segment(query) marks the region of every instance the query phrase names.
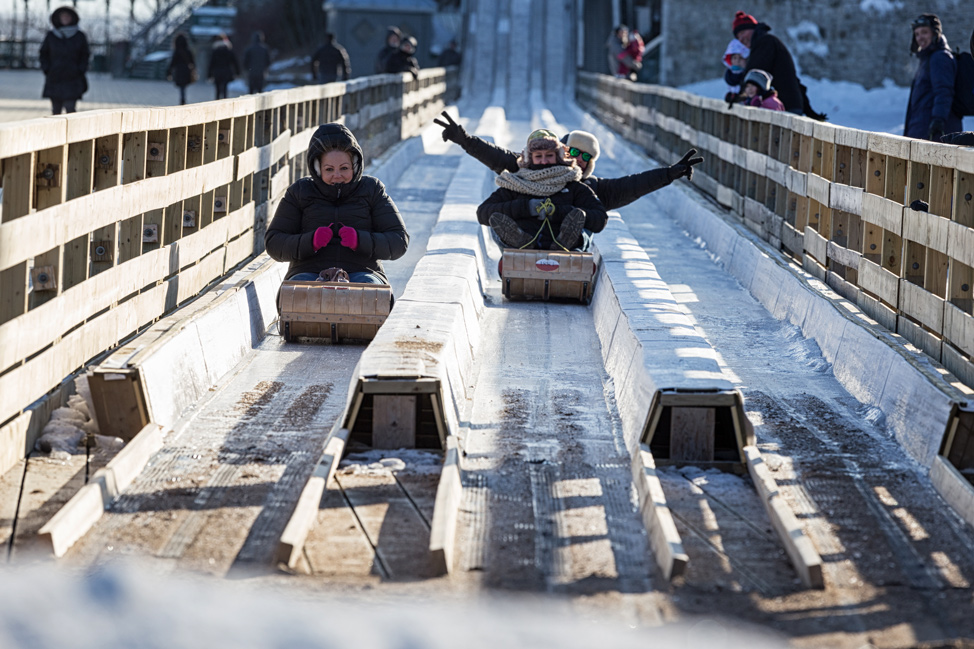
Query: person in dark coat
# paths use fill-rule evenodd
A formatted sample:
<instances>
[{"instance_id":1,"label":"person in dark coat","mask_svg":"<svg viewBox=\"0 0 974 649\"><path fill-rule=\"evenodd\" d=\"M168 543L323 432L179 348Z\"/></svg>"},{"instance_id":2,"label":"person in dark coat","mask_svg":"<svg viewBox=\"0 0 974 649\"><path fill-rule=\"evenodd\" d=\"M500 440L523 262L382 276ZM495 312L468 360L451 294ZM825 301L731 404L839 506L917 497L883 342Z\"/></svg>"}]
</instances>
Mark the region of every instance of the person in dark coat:
<instances>
[{"instance_id":1,"label":"person in dark coat","mask_svg":"<svg viewBox=\"0 0 974 649\"><path fill-rule=\"evenodd\" d=\"M581 131L573 131L562 139L569 148L568 152L582 170L582 181L591 188L607 210L613 210L626 206L645 195L667 186L677 179L684 177L692 179L693 165L702 162L702 158L693 158L697 151L692 150L677 164L622 177L609 179L596 177L593 173L600 149L597 139L592 134ZM435 123L443 127L442 137L444 141L451 141L457 144L467 153L498 174L504 171L515 173L518 169L518 154L476 136L471 136L444 111L442 115L445 121L434 119Z\"/></svg>"},{"instance_id":2,"label":"person in dark coat","mask_svg":"<svg viewBox=\"0 0 974 649\"><path fill-rule=\"evenodd\" d=\"M461 53L457 50L457 43L455 40L451 40L446 49L443 50L439 56L438 62L441 67L459 66L462 59Z\"/></svg>"},{"instance_id":3,"label":"person in dark coat","mask_svg":"<svg viewBox=\"0 0 974 649\"><path fill-rule=\"evenodd\" d=\"M974 132L970 131L960 131L962 132L948 133L941 137L941 142L961 146L974 146ZM970 51L974 54L974 31L972 31L970 42Z\"/></svg>"},{"instance_id":4,"label":"person in dark coat","mask_svg":"<svg viewBox=\"0 0 974 649\"><path fill-rule=\"evenodd\" d=\"M354 135L343 124L332 123L319 126L312 138L306 155L310 176L298 180L288 188L265 234L265 247L270 257L289 264L286 279L311 281L317 279L321 271L335 267L345 269L351 282L389 284L381 261L398 259L405 254L409 240L402 217L379 179L363 174L364 155Z\"/></svg>"},{"instance_id":5,"label":"person in dark coat","mask_svg":"<svg viewBox=\"0 0 974 649\"><path fill-rule=\"evenodd\" d=\"M753 17L742 11L738 11L733 22L733 34L750 52L744 74L754 69L762 70L770 74L774 80L774 86L778 93L778 97L787 111L800 115L804 113L804 97L796 71L794 61L789 51L782 41L770 33L771 27L764 23L760 23Z\"/></svg>"},{"instance_id":6,"label":"person in dark coat","mask_svg":"<svg viewBox=\"0 0 974 649\"><path fill-rule=\"evenodd\" d=\"M374 65L374 71L378 74L386 73L386 62L388 57L399 50L400 43L402 39L402 32L395 26L388 26L384 47L377 54Z\"/></svg>"},{"instance_id":7,"label":"person in dark coat","mask_svg":"<svg viewBox=\"0 0 974 649\"><path fill-rule=\"evenodd\" d=\"M189 47L188 39L185 34L180 33L175 36L173 41L174 49L167 72L167 79L172 80L179 90L180 96L180 105L186 105L186 87L195 81L197 77L195 59Z\"/></svg>"},{"instance_id":8,"label":"person in dark coat","mask_svg":"<svg viewBox=\"0 0 974 649\"><path fill-rule=\"evenodd\" d=\"M335 41L335 35L329 32L325 34L325 43L313 55L311 64L312 72L312 78L321 83L330 83L340 79L344 81L350 79L350 61L346 50Z\"/></svg>"},{"instance_id":9,"label":"person in dark coat","mask_svg":"<svg viewBox=\"0 0 974 649\"><path fill-rule=\"evenodd\" d=\"M920 60L912 83L905 121L904 136L940 142L942 135L962 131L962 118L953 113L954 85L956 70L956 61L944 35L939 18L933 14L923 14L914 20L911 52Z\"/></svg>"},{"instance_id":10,"label":"person in dark coat","mask_svg":"<svg viewBox=\"0 0 974 649\"><path fill-rule=\"evenodd\" d=\"M218 100L227 98L227 85L240 74L240 66L229 40L224 36L216 36L214 40L208 70L207 77L213 81L216 93L214 97Z\"/></svg>"},{"instance_id":11,"label":"person in dark coat","mask_svg":"<svg viewBox=\"0 0 974 649\"><path fill-rule=\"evenodd\" d=\"M78 27L79 17L76 11L70 7L65 6L57 9L49 16L53 27L46 35L41 46L39 56L41 67L46 79L41 96L51 99L53 114L76 112L77 102L88 89L86 74L89 65L90 51L86 35Z\"/></svg>"},{"instance_id":12,"label":"person in dark coat","mask_svg":"<svg viewBox=\"0 0 974 649\"><path fill-rule=\"evenodd\" d=\"M494 181L499 187L477 209L478 222L489 227L505 247L522 249L567 250L582 249L586 243L582 231L599 232L606 226L608 216L605 209L590 187L580 181L583 173L573 159L567 156L566 148L550 130L539 129L529 135L516 172L502 171Z\"/></svg>"},{"instance_id":13,"label":"person in dark coat","mask_svg":"<svg viewBox=\"0 0 974 649\"><path fill-rule=\"evenodd\" d=\"M386 60L386 73L395 73L410 72L415 80L417 78L420 67L415 55L418 43L417 39L411 36L408 36L403 38L397 51L388 56Z\"/></svg>"},{"instance_id":14,"label":"person in dark coat","mask_svg":"<svg viewBox=\"0 0 974 649\"><path fill-rule=\"evenodd\" d=\"M251 39L251 45L244 51L244 66L248 74L248 85L250 94L257 94L263 91L266 77L266 73L271 63L269 51L264 42L265 38L263 32L258 30L253 33Z\"/></svg>"}]
</instances>

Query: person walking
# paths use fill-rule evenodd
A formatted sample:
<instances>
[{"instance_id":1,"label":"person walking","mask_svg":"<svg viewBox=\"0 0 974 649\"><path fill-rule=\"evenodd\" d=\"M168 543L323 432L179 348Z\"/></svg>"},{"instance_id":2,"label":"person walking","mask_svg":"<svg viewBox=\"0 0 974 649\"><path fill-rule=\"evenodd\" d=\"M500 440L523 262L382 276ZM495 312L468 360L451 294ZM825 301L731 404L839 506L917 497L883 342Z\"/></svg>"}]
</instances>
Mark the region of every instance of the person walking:
<instances>
[{"instance_id":1,"label":"person walking","mask_svg":"<svg viewBox=\"0 0 974 649\"><path fill-rule=\"evenodd\" d=\"M259 30L252 33L251 44L244 52L244 66L248 74L248 86L250 94L257 94L263 91L266 77L266 73L271 63L269 51L265 44L265 37L263 32Z\"/></svg>"},{"instance_id":2,"label":"person walking","mask_svg":"<svg viewBox=\"0 0 974 649\"><path fill-rule=\"evenodd\" d=\"M397 26L388 26L384 46L377 54L374 65L374 71L378 74L386 73L386 61L388 57L398 51L402 37L402 33Z\"/></svg>"},{"instance_id":3,"label":"person walking","mask_svg":"<svg viewBox=\"0 0 974 649\"><path fill-rule=\"evenodd\" d=\"M462 56L458 50L458 46L456 40L451 40L446 49L443 50L439 56L438 62L441 67L457 66L461 64Z\"/></svg>"},{"instance_id":4,"label":"person walking","mask_svg":"<svg viewBox=\"0 0 974 649\"><path fill-rule=\"evenodd\" d=\"M229 83L240 74L240 65L232 49L232 45L225 35L221 35L214 38L207 77L213 81L215 88L215 96L217 100L227 98L227 88Z\"/></svg>"},{"instance_id":5,"label":"person walking","mask_svg":"<svg viewBox=\"0 0 974 649\"><path fill-rule=\"evenodd\" d=\"M340 79L344 81L350 79L350 61L346 50L335 39L335 35L330 32L325 34L325 43L317 50L312 58L311 66L312 70L312 78L321 83L330 83Z\"/></svg>"},{"instance_id":6,"label":"person walking","mask_svg":"<svg viewBox=\"0 0 974 649\"><path fill-rule=\"evenodd\" d=\"M627 25L619 24L608 37L605 44L607 56L609 75L618 76L618 71L620 63L620 57L623 56L629 43L629 31Z\"/></svg>"},{"instance_id":7,"label":"person walking","mask_svg":"<svg viewBox=\"0 0 974 649\"><path fill-rule=\"evenodd\" d=\"M90 51L87 36L78 28L79 16L72 7L64 6L55 10L50 17L52 29L47 32L41 46L39 56L41 67L46 79L41 96L51 100L53 115L61 114L63 108L65 113L74 113L77 109L77 103L88 89L86 74L89 65Z\"/></svg>"},{"instance_id":8,"label":"person walking","mask_svg":"<svg viewBox=\"0 0 974 649\"><path fill-rule=\"evenodd\" d=\"M921 14L912 23L913 38L911 44L911 53L917 56L919 63L911 87L905 121L904 136L940 142L943 135L962 131L962 119L952 111L956 70L956 61L944 35L939 17L933 14Z\"/></svg>"},{"instance_id":9,"label":"person walking","mask_svg":"<svg viewBox=\"0 0 974 649\"><path fill-rule=\"evenodd\" d=\"M195 63L195 59L189 45L187 36L181 32L174 37L173 46L173 52L167 72L167 79L173 82L179 90L180 105L186 105L186 87L197 80L198 76Z\"/></svg>"}]
</instances>

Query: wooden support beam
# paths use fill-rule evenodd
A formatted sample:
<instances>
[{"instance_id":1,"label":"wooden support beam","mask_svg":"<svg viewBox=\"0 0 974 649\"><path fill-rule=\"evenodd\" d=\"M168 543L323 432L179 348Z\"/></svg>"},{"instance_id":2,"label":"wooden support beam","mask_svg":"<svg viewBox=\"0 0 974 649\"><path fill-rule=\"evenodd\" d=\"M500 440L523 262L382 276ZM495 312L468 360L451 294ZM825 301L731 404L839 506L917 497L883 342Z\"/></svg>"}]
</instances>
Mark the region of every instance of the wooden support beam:
<instances>
[{"instance_id":1,"label":"wooden support beam","mask_svg":"<svg viewBox=\"0 0 974 649\"><path fill-rule=\"evenodd\" d=\"M458 443L454 434L446 437L446 454L436 494L429 544L432 565L434 573L443 575L453 572L455 563L456 530L463 490L459 460Z\"/></svg>"},{"instance_id":2,"label":"wooden support beam","mask_svg":"<svg viewBox=\"0 0 974 649\"><path fill-rule=\"evenodd\" d=\"M689 558L683 549L682 542L671 513L666 503L666 497L657 473L653 456L644 443L633 458L633 476L637 491L641 515L649 536L651 549L665 579L672 580L684 574Z\"/></svg>"},{"instance_id":3,"label":"wooden support beam","mask_svg":"<svg viewBox=\"0 0 974 649\"><path fill-rule=\"evenodd\" d=\"M746 446L744 450L748 470L773 526L802 582L806 587L821 589L825 587L821 558L778 490L777 485L755 446Z\"/></svg>"}]
</instances>

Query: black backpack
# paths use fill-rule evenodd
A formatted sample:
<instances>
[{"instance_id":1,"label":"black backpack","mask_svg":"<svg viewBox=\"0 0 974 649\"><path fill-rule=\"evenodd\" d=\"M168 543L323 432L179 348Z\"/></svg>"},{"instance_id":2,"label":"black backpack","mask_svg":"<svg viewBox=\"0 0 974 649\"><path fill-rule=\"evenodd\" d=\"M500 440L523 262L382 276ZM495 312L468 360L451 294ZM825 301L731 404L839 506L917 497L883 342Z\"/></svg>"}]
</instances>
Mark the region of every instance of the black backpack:
<instances>
[{"instance_id":1,"label":"black backpack","mask_svg":"<svg viewBox=\"0 0 974 649\"><path fill-rule=\"evenodd\" d=\"M954 100L952 106L952 112L959 116L965 116L974 115L974 58L970 52L955 53L956 67L956 73L954 87Z\"/></svg>"}]
</instances>

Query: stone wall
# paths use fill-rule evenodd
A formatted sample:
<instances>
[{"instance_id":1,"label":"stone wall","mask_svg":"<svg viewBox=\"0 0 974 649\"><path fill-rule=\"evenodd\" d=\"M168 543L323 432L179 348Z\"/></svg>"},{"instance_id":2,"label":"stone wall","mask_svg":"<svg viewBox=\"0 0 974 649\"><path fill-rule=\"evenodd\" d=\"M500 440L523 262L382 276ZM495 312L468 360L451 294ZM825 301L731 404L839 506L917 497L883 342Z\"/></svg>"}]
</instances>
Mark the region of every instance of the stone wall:
<instances>
[{"instance_id":1,"label":"stone wall","mask_svg":"<svg viewBox=\"0 0 974 649\"><path fill-rule=\"evenodd\" d=\"M801 77L852 81L869 88L881 85L887 78L899 85L910 85L916 66L916 59L910 56L911 22L920 13L935 13L942 19L945 35L954 50L968 51L974 20L970 0L750 0L729 3L710 0L663 0L662 27L664 38L661 78L663 84L675 86L721 77L725 71L720 58L732 36L731 27L735 11L743 10L772 27L772 32L786 44L794 57Z\"/></svg>"}]
</instances>

